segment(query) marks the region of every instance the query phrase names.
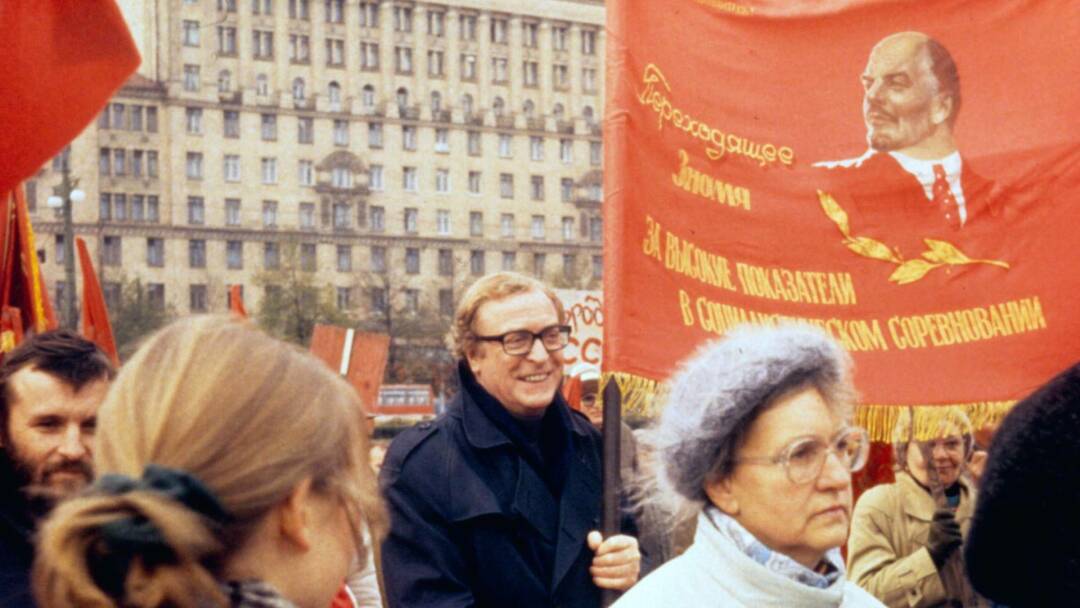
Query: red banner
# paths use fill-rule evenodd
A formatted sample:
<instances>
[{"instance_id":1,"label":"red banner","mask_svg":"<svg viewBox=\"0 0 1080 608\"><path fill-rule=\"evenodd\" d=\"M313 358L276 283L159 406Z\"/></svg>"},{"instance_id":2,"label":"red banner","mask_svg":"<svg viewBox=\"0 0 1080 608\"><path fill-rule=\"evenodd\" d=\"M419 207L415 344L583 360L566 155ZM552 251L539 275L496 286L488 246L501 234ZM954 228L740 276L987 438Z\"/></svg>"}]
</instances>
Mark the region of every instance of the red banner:
<instances>
[{"instance_id":1,"label":"red banner","mask_svg":"<svg viewBox=\"0 0 1080 608\"><path fill-rule=\"evenodd\" d=\"M86 242L80 237L76 237L75 242L83 284L82 320L82 334L89 340L97 344L116 366L120 365L117 349L105 299Z\"/></svg>"},{"instance_id":2,"label":"red banner","mask_svg":"<svg viewBox=\"0 0 1080 608\"><path fill-rule=\"evenodd\" d=\"M1001 415L1008 406L1077 358L1080 321L1073 299L1080 293L1080 270L1074 244L1080 191L1080 91L1064 75L1080 73L1080 14L1070 2L826 1L618 0L608 5L608 104L605 123L605 304L604 366L631 394L630 405L645 408L655 388L693 348L736 324L801 320L825 328L852 352L864 404L859 414L877 439L886 439L898 406L963 404L977 425Z\"/></svg>"}]
</instances>

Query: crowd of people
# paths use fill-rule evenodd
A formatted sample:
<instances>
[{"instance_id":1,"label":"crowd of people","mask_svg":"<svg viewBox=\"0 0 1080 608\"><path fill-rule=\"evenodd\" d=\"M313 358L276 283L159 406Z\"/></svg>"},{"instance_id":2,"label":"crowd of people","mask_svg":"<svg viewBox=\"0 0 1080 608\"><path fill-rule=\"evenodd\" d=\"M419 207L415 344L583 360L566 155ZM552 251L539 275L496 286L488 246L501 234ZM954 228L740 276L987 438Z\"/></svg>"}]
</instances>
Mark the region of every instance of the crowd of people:
<instances>
[{"instance_id":1,"label":"crowd of people","mask_svg":"<svg viewBox=\"0 0 1080 608\"><path fill-rule=\"evenodd\" d=\"M607 589L618 608L669 606L803 607L1064 606L1080 603L1079 477L1071 468L1080 456L1080 366L1071 368L1015 406L991 441L978 436L961 408L903 411L894 427L895 480L853 498L852 474L865 464L871 442L852 419L857 396L850 356L826 333L806 326L740 327L700 347L674 373L659 417L648 429L623 432L624 515L620 534L600 534L602 456L596 369L566 380L561 352L571 337L565 311L554 291L533 278L505 272L482 277L461 296L447 342L458 361L459 391L443 415L402 432L389 446L376 479L363 409L354 389L317 359L236 319L208 316L183 319L154 334L118 371L94 344L66 329L31 336L3 358L0 375L0 607L301 607L359 606L596 607Z\"/></svg>"}]
</instances>

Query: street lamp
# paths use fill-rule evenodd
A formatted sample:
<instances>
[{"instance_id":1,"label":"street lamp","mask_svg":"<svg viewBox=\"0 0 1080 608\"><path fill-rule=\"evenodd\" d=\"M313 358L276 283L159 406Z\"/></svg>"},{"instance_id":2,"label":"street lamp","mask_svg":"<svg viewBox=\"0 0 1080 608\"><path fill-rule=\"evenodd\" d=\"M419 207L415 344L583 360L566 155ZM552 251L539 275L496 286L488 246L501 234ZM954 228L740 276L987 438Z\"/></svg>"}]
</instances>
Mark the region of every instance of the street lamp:
<instances>
[{"instance_id":1,"label":"street lamp","mask_svg":"<svg viewBox=\"0 0 1080 608\"><path fill-rule=\"evenodd\" d=\"M62 180L58 190L59 194L48 197L47 206L54 209L63 209L65 279L66 285L64 306L66 326L72 329L77 329L77 311L75 294L74 225L73 227L72 208L73 204L80 204L86 200L85 192L75 187L78 180L71 178L68 164L66 160L62 164Z\"/></svg>"}]
</instances>

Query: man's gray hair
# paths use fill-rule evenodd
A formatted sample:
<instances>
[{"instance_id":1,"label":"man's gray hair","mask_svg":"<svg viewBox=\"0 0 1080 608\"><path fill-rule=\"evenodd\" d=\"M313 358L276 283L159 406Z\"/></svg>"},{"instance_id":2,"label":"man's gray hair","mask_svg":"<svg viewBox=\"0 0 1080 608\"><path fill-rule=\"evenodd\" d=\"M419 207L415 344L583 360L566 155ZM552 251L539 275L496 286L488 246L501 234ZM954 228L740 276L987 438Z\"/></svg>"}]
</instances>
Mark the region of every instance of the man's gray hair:
<instances>
[{"instance_id":1,"label":"man's gray hair","mask_svg":"<svg viewBox=\"0 0 1080 608\"><path fill-rule=\"evenodd\" d=\"M655 491L659 494L644 500L666 497L668 511L678 518L696 514L706 501L704 486L706 482L727 477L734 467L734 455L752 423L776 398L795 388L809 386L817 389L831 409L845 419L850 419L855 393L851 381L851 360L845 350L823 330L805 324L784 324L770 327L743 325L729 330L723 338L707 343L683 363L670 382L670 391L657 426L647 436L659 459Z\"/></svg>"}]
</instances>

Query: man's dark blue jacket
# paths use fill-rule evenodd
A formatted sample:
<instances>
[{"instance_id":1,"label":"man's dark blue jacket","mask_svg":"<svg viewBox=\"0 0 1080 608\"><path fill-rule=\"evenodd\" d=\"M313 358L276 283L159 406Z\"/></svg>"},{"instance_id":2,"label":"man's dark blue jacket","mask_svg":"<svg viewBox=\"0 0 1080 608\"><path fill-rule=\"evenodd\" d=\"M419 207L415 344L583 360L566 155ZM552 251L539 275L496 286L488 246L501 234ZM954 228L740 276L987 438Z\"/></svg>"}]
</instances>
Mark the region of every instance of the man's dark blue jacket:
<instances>
[{"instance_id":1,"label":"man's dark blue jacket","mask_svg":"<svg viewBox=\"0 0 1080 608\"><path fill-rule=\"evenodd\" d=\"M382 565L387 598L390 608L430 606L524 608L561 606L595 608L600 594L588 572L594 554L586 545L587 532L598 529L601 488L601 438L585 417L569 409L559 393L545 415L545 434L561 434L559 454L531 452L502 420L493 420L476 401L493 399L461 367L463 387L444 415L403 432L392 443L382 468L381 484L391 515L391 530L382 547Z\"/></svg>"}]
</instances>

